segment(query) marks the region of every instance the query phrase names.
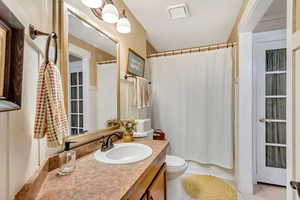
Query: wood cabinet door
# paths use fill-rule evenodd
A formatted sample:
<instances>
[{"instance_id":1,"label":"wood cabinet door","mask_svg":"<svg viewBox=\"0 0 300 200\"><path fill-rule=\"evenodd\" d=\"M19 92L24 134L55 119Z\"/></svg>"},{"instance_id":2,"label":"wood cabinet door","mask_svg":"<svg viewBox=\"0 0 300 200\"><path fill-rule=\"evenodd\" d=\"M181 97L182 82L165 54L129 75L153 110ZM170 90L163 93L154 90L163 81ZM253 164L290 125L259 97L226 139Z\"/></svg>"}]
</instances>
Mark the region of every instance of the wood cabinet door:
<instances>
[{"instance_id":1,"label":"wood cabinet door","mask_svg":"<svg viewBox=\"0 0 300 200\"><path fill-rule=\"evenodd\" d=\"M156 177L152 184L148 190L148 200L166 200L166 166L164 165L161 169L157 176Z\"/></svg>"}]
</instances>

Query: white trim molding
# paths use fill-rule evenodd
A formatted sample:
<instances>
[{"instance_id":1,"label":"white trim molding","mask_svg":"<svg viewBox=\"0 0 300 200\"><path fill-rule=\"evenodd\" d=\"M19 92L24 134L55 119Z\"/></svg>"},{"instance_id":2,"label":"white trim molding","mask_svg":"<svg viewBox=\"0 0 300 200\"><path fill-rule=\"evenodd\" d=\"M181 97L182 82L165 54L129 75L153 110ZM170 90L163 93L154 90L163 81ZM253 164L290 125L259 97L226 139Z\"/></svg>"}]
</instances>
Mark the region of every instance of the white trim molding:
<instances>
[{"instance_id":1,"label":"white trim molding","mask_svg":"<svg viewBox=\"0 0 300 200\"><path fill-rule=\"evenodd\" d=\"M252 41L253 35L251 31L246 33L239 33L239 65L240 69L239 80L239 109L238 119L239 123L238 130L238 143L237 148L238 156L237 160L238 162L237 179L238 190L243 193L253 194L253 145L252 122L252 94L253 88L252 79Z\"/></svg>"},{"instance_id":2,"label":"white trim molding","mask_svg":"<svg viewBox=\"0 0 300 200\"><path fill-rule=\"evenodd\" d=\"M294 86L294 79L293 56L293 40L294 12L293 14L295 4L295 0L287 0L287 97L288 95L287 102L287 120L288 122L286 126L287 128L287 195L286 200L295 200L296 198L292 189L289 182L294 179L294 123Z\"/></svg>"}]
</instances>

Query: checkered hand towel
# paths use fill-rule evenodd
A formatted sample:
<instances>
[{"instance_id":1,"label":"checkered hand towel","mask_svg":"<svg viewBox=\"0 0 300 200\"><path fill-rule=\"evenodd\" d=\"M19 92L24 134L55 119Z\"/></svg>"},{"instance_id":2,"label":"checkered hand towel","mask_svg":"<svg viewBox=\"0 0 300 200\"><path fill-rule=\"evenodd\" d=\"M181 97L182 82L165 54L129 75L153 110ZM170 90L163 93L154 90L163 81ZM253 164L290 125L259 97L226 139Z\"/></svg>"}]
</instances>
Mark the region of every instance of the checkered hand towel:
<instances>
[{"instance_id":1,"label":"checkered hand towel","mask_svg":"<svg viewBox=\"0 0 300 200\"><path fill-rule=\"evenodd\" d=\"M34 132L34 138L43 138L46 134L48 143L48 147L55 147L62 146L64 141L64 137L68 135L68 123L64 105L64 99L61 81L60 73L56 66L52 63L47 64L43 64L40 69L39 76L37 95L36 114Z\"/></svg>"}]
</instances>

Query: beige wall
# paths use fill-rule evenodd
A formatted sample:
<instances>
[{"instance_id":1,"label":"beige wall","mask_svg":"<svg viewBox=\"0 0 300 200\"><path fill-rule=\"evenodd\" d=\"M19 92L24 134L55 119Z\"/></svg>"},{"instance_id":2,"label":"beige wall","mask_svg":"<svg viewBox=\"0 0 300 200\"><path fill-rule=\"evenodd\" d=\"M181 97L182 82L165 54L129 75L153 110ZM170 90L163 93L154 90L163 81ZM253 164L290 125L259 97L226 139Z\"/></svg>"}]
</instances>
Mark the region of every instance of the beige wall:
<instances>
[{"instance_id":1,"label":"beige wall","mask_svg":"<svg viewBox=\"0 0 300 200\"><path fill-rule=\"evenodd\" d=\"M238 25L240 21L244 11L249 1L250 0L243 0L243 3L238 16L235 23L231 33L228 39L228 42L237 42L238 40Z\"/></svg>"},{"instance_id":2,"label":"beige wall","mask_svg":"<svg viewBox=\"0 0 300 200\"><path fill-rule=\"evenodd\" d=\"M157 53L157 51L149 41L147 41L146 45L147 43L146 51L147 55L149 55L153 53Z\"/></svg>"},{"instance_id":3,"label":"beige wall","mask_svg":"<svg viewBox=\"0 0 300 200\"><path fill-rule=\"evenodd\" d=\"M45 140L37 140L33 139L33 132L35 113L35 104L37 83L38 69L42 61L42 54L45 44L45 38L39 38L33 42L29 39L28 32L28 25L33 24L39 29L45 32L52 32L52 0L2 0L16 15L19 20L23 23L26 28L26 35L24 61L23 88L22 99L22 110L4 113L0 113L0 200L11 200L38 167L40 162L47 158L49 155L57 150L47 148ZM146 56L146 34L143 28L133 17L130 13L126 13L132 23L132 33L128 35L122 35L116 32L114 26L102 22L98 22L105 33L111 33L115 38L119 40L120 44L121 69L124 71L127 64L128 49L129 47L144 57ZM92 19L97 20L91 13L89 9L84 7L80 4L80 0L67 0L79 9L85 11ZM119 7L125 7L121 1L116 1Z\"/></svg>"},{"instance_id":4,"label":"beige wall","mask_svg":"<svg viewBox=\"0 0 300 200\"><path fill-rule=\"evenodd\" d=\"M296 4L295 13L295 31L296 31L300 30L300 0L295 0Z\"/></svg>"},{"instance_id":5,"label":"beige wall","mask_svg":"<svg viewBox=\"0 0 300 200\"><path fill-rule=\"evenodd\" d=\"M98 62L110 60L114 60L115 58L115 57L87 43L72 35L69 35L69 43L71 43L76 46L86 50L87 51L91 53L90 66L90 84L96 86L97 84L97 76L96 63Z\"/></svg>"}]
</instances>

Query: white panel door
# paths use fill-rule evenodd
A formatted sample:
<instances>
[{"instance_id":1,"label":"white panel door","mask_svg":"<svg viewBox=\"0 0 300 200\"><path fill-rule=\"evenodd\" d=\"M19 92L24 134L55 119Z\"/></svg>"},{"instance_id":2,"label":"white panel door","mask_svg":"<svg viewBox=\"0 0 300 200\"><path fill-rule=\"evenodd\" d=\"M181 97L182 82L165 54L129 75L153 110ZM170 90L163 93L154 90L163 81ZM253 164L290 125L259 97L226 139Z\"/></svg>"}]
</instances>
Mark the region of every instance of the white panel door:
<instances>
[{"instance_id":1,"label":"white panel door","mask_svg":"<svg viewBox=\"0 0 300 200\"><path fill-rule=\"evenodd\" d=\"M257 162L257 182L273 184L285 186L286 184L286 104L287 95L286 82L286 41L284 37L269 41L260 41L255 43L254 50L254 61L256 77L256 82L255 86L256 90L256 117L254 130L256 130L256 141L257 149L256 154Z\"/></svg>"}]
</instances>

